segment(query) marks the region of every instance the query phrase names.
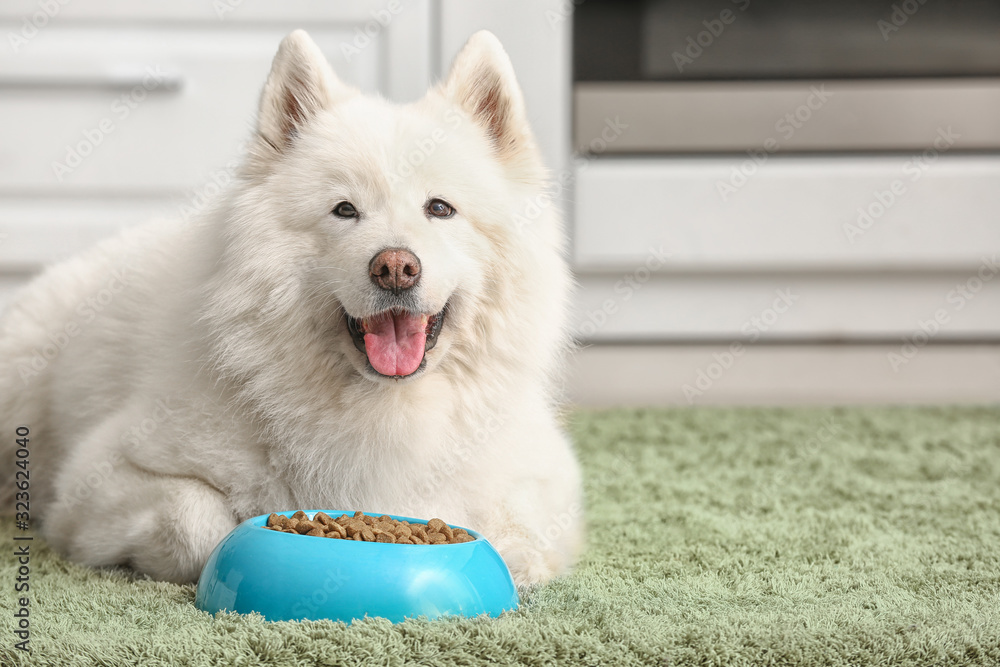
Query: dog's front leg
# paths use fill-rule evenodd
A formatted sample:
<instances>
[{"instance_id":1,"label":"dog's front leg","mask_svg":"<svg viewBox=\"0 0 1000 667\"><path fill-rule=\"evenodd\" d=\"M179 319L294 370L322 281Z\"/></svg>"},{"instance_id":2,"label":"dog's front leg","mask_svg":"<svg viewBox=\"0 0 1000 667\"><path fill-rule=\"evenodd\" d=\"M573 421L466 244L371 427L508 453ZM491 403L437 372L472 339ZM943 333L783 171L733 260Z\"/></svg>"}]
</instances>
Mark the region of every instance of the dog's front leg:
<instances>
[{"instance_id":1,"label":"dog's front leg","mask_svg":"<svg viewBox=\"0 0 1000 667\"><path fill-rule=\"evenodd\" d=\"M527 527L527 522L520 523L509 512L498 527L494 522L487 531L487 536L504 559L518 588L533 586L547 582L555 576L566 573L572 565L579 550L582 539L582 527L578 519L564 513L566 524L562 526L553 523L551 528L546 531L532 530Z\"/></svg>"},{"instance_id":2,"label":"dog's front leg","mask_svg":"<svg viewBox=\"0 0 1000 667\"><path fill-rule=\"evenodd\" d=\"M238 523L221 492L199 478L162 475L137 466L118 451L101 443L118 442L117 438L105 438L115 432L113 426L106 426L81 443L65 463L57 479L56 501L48 508L43 519L42 534L52 546L73 560L90 566L127 565L156 579L182 583L195 581L212 550Z\"/></svg>"}]
</instances>

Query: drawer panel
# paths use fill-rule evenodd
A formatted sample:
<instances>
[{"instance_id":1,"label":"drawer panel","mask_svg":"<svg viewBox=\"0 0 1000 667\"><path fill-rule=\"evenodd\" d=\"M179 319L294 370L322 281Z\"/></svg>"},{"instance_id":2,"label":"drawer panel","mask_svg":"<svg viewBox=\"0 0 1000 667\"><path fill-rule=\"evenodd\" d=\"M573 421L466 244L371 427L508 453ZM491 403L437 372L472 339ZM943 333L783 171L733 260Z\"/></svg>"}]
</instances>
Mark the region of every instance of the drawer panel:
<instances>
[{"instance_id":1,"label":"drawer panel","mask_svg":"<svg viewBox=\"0 0 1000 667\"><path fill-rule=\"evenodd\" d=\"M0 273L32 273L40 270L46 265L71 257L124 228L157 218L177 217L184 202L169 200L114 198L51 198L43 207L30 198L0 198Z\"/></svg>"},{"instance_id":2,"label":"drawer panel","mask_svg":"<svg viewBox=\"0 0 1000 667\"><path fill-rule=\"evenodd\" d=\"M898 345L915 339L918 346L949 341L1000 341L1000 255L967 272L818 274L814 273L685 275L677 274L650 275L639 270L627 273L578 275L580 286L570 324L577 339L590 342L716 341L749 344L766 341L891 342Z\"/></svg>"},{"instance_id":3,"label":"drawer panel","mask_svg":"<svg viewBox=\"0 0 1000 667\"><path fill-rule=\"evenodd\" d=\"M267 24L228 29L223 25L136 26L126 31L108 24L54 24L37 34L16 58L0 59L0 120L7 129L0 147L0 193L169 193L187 190L205 182L211 170L230 161L250 132L259 94L280 40L296 26ZM330 25L309 31L343 79L368 91L378 90L385 35L379 32L367 47L349 55L340 48L355 38L353 25ZM12 22L0 22L0 32L5 34L18 26Z\"/></svg>"},{"instance_id":4,"label":"drawer panel","mask_svg":"<svg viewBox=\"0 0 1000 667\"><path fill-rule=\"evenodd\" d=\"M1000 156L943 154L930 158L920 154L892 156L773 156L759 166L741 157L594 159L581 163L576 172L574 242L574 258L578 270L633 269L646 261L653 247L670 255L658 268L663 271L695 271L768 270L809 271L926 269L943 270L975 268L984 254L1000 253Z\"/></svg>"}]
</instances>

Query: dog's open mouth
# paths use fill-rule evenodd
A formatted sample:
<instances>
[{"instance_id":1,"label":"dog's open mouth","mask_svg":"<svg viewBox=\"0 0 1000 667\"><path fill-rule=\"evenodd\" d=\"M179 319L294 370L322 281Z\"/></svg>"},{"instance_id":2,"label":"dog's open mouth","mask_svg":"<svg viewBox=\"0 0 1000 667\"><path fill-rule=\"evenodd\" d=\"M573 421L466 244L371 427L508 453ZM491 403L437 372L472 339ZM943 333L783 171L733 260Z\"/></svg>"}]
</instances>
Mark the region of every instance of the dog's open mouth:
<instances>
[{"instance_id":1,"label":"dog's open mouth","mask_svg":"<svg viewBox=\"0 0 1000 667\"><path fill-rule=\"evenodd\" d=\"M390 310L369 318L346 317L347 327L356 348L365 354L371 367L381 375L389 377L406 377L420 370L426 352L434 347L443 324L448 306L436 314L413 313L403 310Z\"/></svg>"}]
</instances>

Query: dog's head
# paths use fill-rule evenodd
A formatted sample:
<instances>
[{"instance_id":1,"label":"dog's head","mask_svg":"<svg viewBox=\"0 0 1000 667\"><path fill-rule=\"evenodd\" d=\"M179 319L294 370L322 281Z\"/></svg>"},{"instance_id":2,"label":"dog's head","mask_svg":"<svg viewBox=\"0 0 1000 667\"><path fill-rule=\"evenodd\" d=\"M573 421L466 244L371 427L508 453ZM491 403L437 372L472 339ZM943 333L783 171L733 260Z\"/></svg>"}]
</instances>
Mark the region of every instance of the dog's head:
<instances>
[{"instance_id":1,"label":"dog's head","mask_svg":"<svg viewBox=\"0 0 1000 667\"><path fill-rule=\"evenodd\" d=\"M311 332L311 344L343 356L368 382L393 384L425 375L450 362L468 370L487 356L511 356L542 365L561 336L564 294L568 279L561 256L562 235L559 221L546 200L545 173L510 62L496 37L485 31L473 36L457 58L446 80L417 102L401 106L361 93L339 81L314 43L299 30L283 40L262 94L257 130L244 170L245 185L235 197L229 227L229 263L239 264L248 293L257 290L255 308L273 318L287 317ZM269 286L260 288L257 281L266 275ZM549 318L548 327L536 326L540 318Z\"/></svg>"}]
</instances>

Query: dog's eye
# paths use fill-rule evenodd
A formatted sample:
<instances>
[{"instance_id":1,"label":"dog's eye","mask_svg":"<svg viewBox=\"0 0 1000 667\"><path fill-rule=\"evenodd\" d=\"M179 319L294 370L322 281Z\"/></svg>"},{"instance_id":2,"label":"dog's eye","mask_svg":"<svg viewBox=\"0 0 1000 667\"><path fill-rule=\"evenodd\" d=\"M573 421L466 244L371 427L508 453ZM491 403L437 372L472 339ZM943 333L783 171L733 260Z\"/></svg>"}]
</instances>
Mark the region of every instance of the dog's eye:
<instances>
[{"instance_id":1,"label":"dog's eye","mask_svg":"<svg viewBox=\"0 0 1000 667\"><path fill-rule=\"evenodd\" d=\"M439 218L449 218L453 216L455 212L454 208L446 202L440 199L433 199L426 205L425 210L428 215Z\"/></svg>"},{"instance_id":2,"label":"dog's eye","mask_svg":"<svg viewBox=\"0 0 1000 667\"><path fill-rule=\"evenodd\" d=\"M341 218L349 219L350 218L359 218L359 213L352 203L345 201L336 205L333 210L333 214Z\"/></svg>"}]
</instances>

